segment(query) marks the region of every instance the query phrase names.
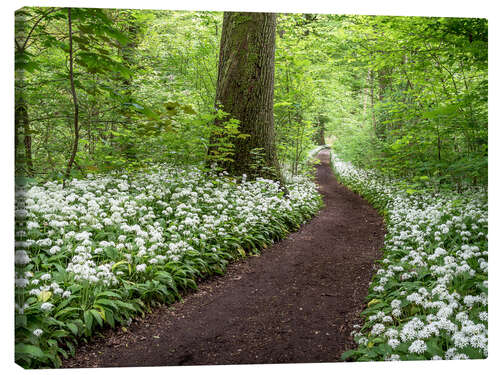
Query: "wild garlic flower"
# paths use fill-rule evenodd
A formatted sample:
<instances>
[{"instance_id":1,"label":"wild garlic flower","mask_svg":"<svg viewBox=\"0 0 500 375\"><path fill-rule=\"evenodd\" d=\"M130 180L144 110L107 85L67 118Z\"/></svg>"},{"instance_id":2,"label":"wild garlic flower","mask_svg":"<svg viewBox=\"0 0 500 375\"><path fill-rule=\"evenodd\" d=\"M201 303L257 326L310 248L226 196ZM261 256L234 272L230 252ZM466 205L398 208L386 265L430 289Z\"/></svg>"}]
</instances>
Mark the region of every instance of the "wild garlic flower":
<instances>
[{"instance_id":1,"label":"wild garlic flower","mask_svg":"<svg viewBox=\"0 0 500 375\"><path fill-rule=\"evenodd\" d=\"M37 337L41 336L43 334L43 330L38 328L34 330L33 329L33 333L32 331L33 335L35 335Z\"/></svg>"},{"instance_id":2,"label":"wild garlic flower","mask_svg":"<svg viewBox=\"0 0 500 375\"><path fill-rule=\"evenodd\" d=\"M146 264L140 264L136 266L136 270L139 272L144 272L146 269Z\"/></svg>"},{"instance_id":3,"label":"wild garlic flower","mask_svg":"<svg viewBox=\"0 0 500 375\"><path fill-rule=\"evenodd\" d=\"M473 189L458 194L450 192L410 195L399 190L398 184L372 171L361 170L332 154L332 163L337 174L342 182L371 197L377 197L378 202L384 202L384 208L389 218L387 230L389 235L385 243L385 256L370 288L382 301L389 295L400 295L399 299L390 301L394 323L387 318L380 319L376 313L367 316L367 321L382 321L387 326L385 336L390 340L400 340L404 342L411 342L409 351L418 354L425 353L427 340L433 337L451 336L455 346L446 352L445 359L463 359L469 357L460 349L471 346L478 349L487 357L487 310L487 291L469 294L456 283L457 277L475 278L480 274L477 284L487 289L488 252L484 242L487 230L487 196L485 190ZM431 291L419 284L424 277L435 285ZM418 315L424 315L423 321L412 319L416 306ZM395 323L404 316L412 320L402 324ZM436 355L433 359L443 359ZM394 346L397 341L390 341ZM393 329L399 334L394 334Z\"/></svg>"},{"instance_id":4,"label":"wild garlic flower","mask_svg":"<svg viewBox=\"0 0 500 375\"><path fill-rule=\"evenodd\" d=\"M54 306L53 304L48 302L44 302L40 307L42 311L47 311L51 310Z\"/></svg>"},{"instance_id":5,"label":"wild garlic flower","mask_svg":"<svg viewBox=\"0 0 500 375\"><path fill-rule=\"evenodd\" d=\"M423 340L417 339L419 340L415 340L410 346L408 350L411 353L421 354L425 352L427 350L427 346Z\"/></svg>"}]
</instances>

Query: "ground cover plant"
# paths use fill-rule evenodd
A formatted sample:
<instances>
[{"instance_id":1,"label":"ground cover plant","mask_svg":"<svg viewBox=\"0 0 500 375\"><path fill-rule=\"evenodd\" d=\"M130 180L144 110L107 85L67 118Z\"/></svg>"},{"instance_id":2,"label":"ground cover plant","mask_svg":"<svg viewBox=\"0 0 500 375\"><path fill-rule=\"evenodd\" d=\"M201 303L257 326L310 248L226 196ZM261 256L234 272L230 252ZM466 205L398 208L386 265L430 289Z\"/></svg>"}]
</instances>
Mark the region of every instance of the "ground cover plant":
<instances>
[{"instance_id":1,"label":"ground cover plant","mask_svg":"<svg viewBox=\"0 0 500 375\"><path fill-rule=\"evenodd\" d=\"M332 153L332 165L337 176L343 183L369 200L386 218L387 231L383 258L372 281L367 299L368 303L363 313L364 324L352 332L359 347L345 353L343 357L363 361L379 360L468 359L486 358L488 354L488 261L487 239L488 235L487 193L485 189L471 188L460 193L449 191L434 191L430 188L422 188L418 191L403 188L404 183L384 178L378 173L354 167L351 163L345 162Z\"/></svg>"},{"instance_id":2,"label":"ground cover plant","mask_svg":"<svg viewBox=\"0 0 500 375\"><path fill-rule=\"evenodd\" d=\"M72 179L64 189L61 183L48 182L17 193L24 207L17 210L16 215L24 218L26 227L25 240L16 244L16 361L24 367L60 366L60 355L65 357L73 353L79 338L89 338L98 327L125 324L136 314L144 312L155 303L172 302L180 297L182 291L195 288L199 279L215 273L223 273L226 265L231 259L255 253L295 229L319 210L321 200L313 182L304 177L295 177L287 184L288 194L284 194L277 182L259 178L253 181L237 180L223 174L207 173L194 167L188 170L161 165L149 170L132 174L95 175L82 180Z\"/></svg>"}]
</instances>

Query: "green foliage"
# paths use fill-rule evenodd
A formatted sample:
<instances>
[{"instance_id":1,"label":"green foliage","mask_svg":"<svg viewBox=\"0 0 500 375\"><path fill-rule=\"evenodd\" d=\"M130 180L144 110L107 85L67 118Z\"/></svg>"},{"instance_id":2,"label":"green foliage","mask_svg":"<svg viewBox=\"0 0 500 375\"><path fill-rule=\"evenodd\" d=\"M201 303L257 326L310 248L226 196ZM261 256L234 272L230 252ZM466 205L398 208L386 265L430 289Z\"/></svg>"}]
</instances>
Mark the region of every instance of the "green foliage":
<instances>
[{"instance_id":1,"label":"green foliage","mask_svg":"<svg viewBox=\"0 0 500 375\"><path fill-rule=\"evenodd\" d=\"M208 145L208 151L207 160L209 163L222 164L229 162L234 162L233 156L235 151L234 140L237 138L243 139L248 137L250 135L239 132L239 120L229 117L229 114L220 109L218 109L214 114L205 116L204 118L206 126L209 130L210 137L211 141Z\"/></svg>"},{"instance_id":2,"label":"green foliage","mask_svg":"<svg viewBox=\"0 0 500 375\"><path fill-rule=\"evenodd\" d=\"M214 274L223 274L229 261L251 254L256 254L312 217L320 207L321 199L313 183L305 177L287 185L292 192L287 198L274 181L244 181L240 184L216 171L207 171L185 164L181 169L158 164L146 170L129 173L112 173L94 176L90 179L70 181L66 188L54 182L34 187L32 199L26 206L33 215L29 221L41 224L24 227L28 239L32 242L28 250L30 262L16 265L16 362L26 368L60 367L62 358L73 354L77 344L107 327L126 327L135 316L145 314L154 306L173 303L191 290L196 290L198 281ZM127 219L114 222L102 218L113 215L117 198L126 206L138 208L126 213ZM89 214L72 216L73 208L82 206L83 200ZM46 204L59 207L56 221L54 214L45 212ZM63 195L57 202L49 198L53 188ZM70 236L76 232L88 238L82 246L82 238ZM54 223L63 225L57 232L51 229ZM249 204L255 204L258 210L248 211ZM134 231L127 231L127 223L133 224ZM139 237L136 229L141 227L145 229ZM99 207L99 214L89 207ZM70 235L62 237L59 230ZM147 233L156 233L156 239ZM37 195L43 190L46 196Z\"/></svg>"},{"instance_id":3,"label":"green foliage","mask_svg":"<svg viewBox=\"0 0 500 375\"><path fill-rule=\"evenodd\" d=\"M275 79L275 122L278 156L281 166L295 174L306 159L308 150L330 135L336 151L361 166L375 167L388 174L402 177L427 176L434 185L460 187L465 183L487 183L487 20L480 19L282 14L278 18ZM125 168L136 169L153 162L202 162L211 146L209 117L213 116L221 19L221 13L132 10L110 10L78 8L74 10L75 81L80 107L80 140L74 175ZM28 112L29 128L24 131L30 137L33 169L39 179L57 178L65 168L72 139L72 109L66 65L68 41L65 10L56 8L22 8L16 17L16 72L24 72L16 82L16 98L21 92ZM216 153L209 153L211 159L230 160L234 125L227 124Z\"/></svg>"},{"instance_id":4,"label":"green foliage","mask_svg":"<svg viewBox=\"0 0 500 375\"><path fill-rule=\"evenodd\" d=\"M345 121L335 124L334 133L336 137L334 148L339 154L363 167L374 167L392 176L410 178L425 175L435 187L452 187L460 189L466 184L487 184L487 56L478 50L487 50L487 21L482 19L352 16L342 21L350 31L346 41L354 48L344 52L344 66L352 70L351 64L356 63L362 74L361 87L358 80L349 82L350 90L363 104L364 118L358 126ZM356 112L362 109L358 103Z\"/></svg>"},{"instance_id":5,"label":"green foliage","mask_svg":"<svg viewBox=\"0 0 500 375\"><path fill-rule=\"evenodd\" d=\"M318 134L325 131L332 105L328 92L332 90L331 69L331 62L322 50L318 39L325 30L326 23L324 17L299 14L288 14L279 16L276 58L275 113L276 132L278 155L281 166L295 175L307 159L307 150L320 143Z\"/></svg>"},{"instance_id":6,"label":"green foliage","mask_svg":"<svg viewBox=\"0 0 500 375\"><path fill-rule=\"evenodd\" d=\"M411 360L450 359L484 358L487 354L487 315L488 273L487 268L488 244L486 234L488 230L486 189L476 187L462 193L447 191L435 192L430 186L420 187L416 190L405 188L413 181L400 181L388 178L373 170L362 170L333 156L332 160L334 171L341 182L368 200L385 218L387 232L383 250L383 259L379 261L377 273L373 276L369 292L366 298L367 304L363 312L364 324L352 333L359 347L343 353L342 360L370 361L381 360ZM424 333L426 324L432 326L444 311L448 313L442 319L450 324L447 328L418 335L414 324L418 324ZM468 339L469 326L477 324L474 339L482 343L469 345L460 341L461 336ZM419 176L412 180L424 182L428 180L428 176ZM451 294L455 296L453 305L446 306ZM458 263L463 265L463 269L458 269ZM436 293L440 289L444 293Z\"/></svg>"},{"instance_id":7,"label":"green foliage","mask_svg":"<svg viewBox=\"0 0 500 375\"><path fill-rule=\"evenodd\" d=\"M221 17L219 13L123 10L76 8L72 10L73 20L73 42L75 53L74 79L79 103L79 145L72 176L81 176L85 174L124 168L133 170L154 162L173 161L178 163L202 161L206 153L209 134L203 123L204 116L212 112L215 92L217 49ZM16 96L22 96L27 108L33 168L37 178L43 180L58 178L66 167L73 136L73 111L66 62L68 50L67 17L65 8L24 8L16 13L16 72L22 72L16 81Z\"/></svg>"},{"instance_id":8,"label":"green foliage","mask_svg":"<svg viewBox=\"0 0 500 375\"><path fill-rule=\"evenodd\" d=\"M250 162L250 169L252 172L249 178L255 178L262 175L268 175L272 176L277 174L277 171L273 168L268 166L265 159L265 150L262 148L255 148L250 151L251 164Z\"/></svg>"}]
</instances>

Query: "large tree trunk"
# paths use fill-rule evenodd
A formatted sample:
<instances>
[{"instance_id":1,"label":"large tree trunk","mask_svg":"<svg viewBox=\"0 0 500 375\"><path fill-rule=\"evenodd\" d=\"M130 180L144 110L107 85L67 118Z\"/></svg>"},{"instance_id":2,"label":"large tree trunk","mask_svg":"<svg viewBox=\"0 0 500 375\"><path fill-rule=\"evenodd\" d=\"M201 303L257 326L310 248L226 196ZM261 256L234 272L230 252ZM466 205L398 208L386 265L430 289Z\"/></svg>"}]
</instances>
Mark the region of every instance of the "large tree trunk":
<instances>
[{"instance_id":1,"label":"large tree trunk","mask_svg":"<svg viewBox=\"0 0 500 375\"><path fill-rule=\"evenodd\" d=\"M223 167L230 173L234 175L246 174L251 175L257 174L268 178L281 179L276 153L273 109L274 89L274 69L276 14L268 13L254 13L224 12L224 18L221 39L216 96L216 107L228 113L230 117L240 121L239 128L240 133L249 134L248 138L234 138L234 151L233 162L224 162ZM256 171L251 166L254 162L250 152L257 147L262 149L265 168ZM212 148L209 153L213 152Z\"/></svg>"}]
</instances>

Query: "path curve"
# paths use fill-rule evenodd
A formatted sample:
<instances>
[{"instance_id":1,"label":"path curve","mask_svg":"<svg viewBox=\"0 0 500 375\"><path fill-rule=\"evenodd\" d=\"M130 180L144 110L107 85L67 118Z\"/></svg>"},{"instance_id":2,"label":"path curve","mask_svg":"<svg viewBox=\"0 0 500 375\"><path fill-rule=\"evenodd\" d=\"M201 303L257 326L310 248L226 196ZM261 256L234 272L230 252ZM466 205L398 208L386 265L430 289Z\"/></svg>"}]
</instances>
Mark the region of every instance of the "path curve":
<instances>
[{"instance_id":1,"label":"path curve","mask_svg":"<svg viewBox=\"0 0 500 375\"><path fill-rule=\"evenodd\" d=\"M226 274L203 282L198 291L169 307L160 307L143 319L136 320L124 332L119 328L79 348L76 357L63 362L63 367L100 367L235 364L306 363L339 361L343 352L355 346L350 335L353 324L360 323L359 313L363 310L369 282L374 272L374 261L380 257L384 234L383 220L367 202L337 182L331 170L328 149L318 153L321 163L317 167L317 184L326 205L315 218L284 240L263 251L261 256L247 258L230 265Z\"/></svg>"}]
</instances>

